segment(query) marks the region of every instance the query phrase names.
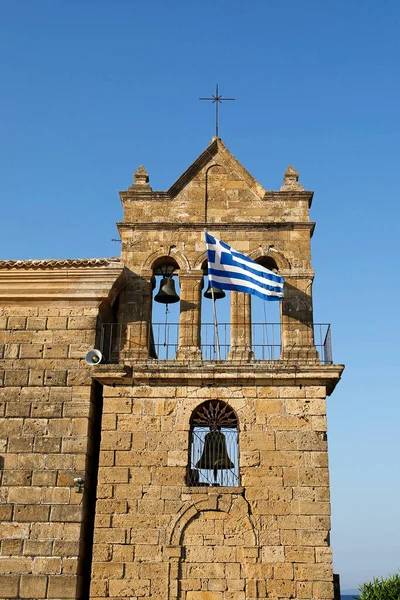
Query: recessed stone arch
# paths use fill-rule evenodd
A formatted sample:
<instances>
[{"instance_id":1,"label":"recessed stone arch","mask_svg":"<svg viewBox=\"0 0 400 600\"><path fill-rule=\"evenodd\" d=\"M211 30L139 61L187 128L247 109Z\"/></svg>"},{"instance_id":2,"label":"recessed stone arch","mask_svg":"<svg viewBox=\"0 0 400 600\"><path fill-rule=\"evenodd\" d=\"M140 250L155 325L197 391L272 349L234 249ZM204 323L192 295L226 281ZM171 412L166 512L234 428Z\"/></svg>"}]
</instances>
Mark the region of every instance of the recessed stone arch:
<instances>
[{"instance_id":1,"label":"recessed stone arch","mask_svg":"<svg viewBox=\"0 0 400 600\"><path fill-rule=\"evenodd\" d=\"M199 255L194 264L194 269L202 270L202 266L205 261L207 261L207 251L204 251Z\"/></svg>"},{"instance_id":2,"label":"recessed stone arch","mask_svg":"<svg viewBox=\"0 0 400 600\"><path fill-rule=\"evenodd\" d=\"M267 256L270 256L274 260L277 265L279 271L292 269L290 263L282 253L274 248L266 246L260 246L255 250L249 253L248 255L252 260L257 261L257 259Z\"/></svg>"},{"instance_id":3,"label":"recessed stone arch","mask_svg":"<svg viewBox=\"0 0 400 600\"><path fill-rule=\"evenodd\" d=\"M179 267L183 271L190 271L190 263L185 254L175 248L171 248L169 254L167 248L162 247L157 250L149 254L144 262L142 266L142 270L151 270L155 262L159 259L165 257L169 257L175 260Z\"/></svg>"},{"instance_id":4,"label":"recessed stone arch","mask_svg":"<svg viewBox=\"0 0 400 600\"><path fill-rule=\"evenodd\" d=\"M260 558L255 524L251 515L248 503L240 493L227 494L215 492L204 498L187 503L171 526L168 537L169 545L165 547L169 558L168 600L194 600L206 597L214 597L216 588L220 590L216 596L222 600L231 598L232 592L231 588L233 579L236 591L238 588L247 593L247 583L242 573L242 564L248 562L259 562Z\"/></svg>"},{"instance_id":5,"label":"recessed stone arch","mask_svg":"<svg viewBox=\"0 0 400 600\"><path fill-rule=\"evenodd\" d=\"M251 514L250 506L243 496L239 494L231 493L224 494L216 492L217 493L210 493L206 499L201 499L187 502L182 508L171 524L167 536L167 544L174 546L180 545L183 532L191 520L197 517L200 512L205 511L218 511L230 514L242 522L245 531L251 532L251 545L257 545L258 541L256 532L255 521Z\"/></svg>"}]
</instances>

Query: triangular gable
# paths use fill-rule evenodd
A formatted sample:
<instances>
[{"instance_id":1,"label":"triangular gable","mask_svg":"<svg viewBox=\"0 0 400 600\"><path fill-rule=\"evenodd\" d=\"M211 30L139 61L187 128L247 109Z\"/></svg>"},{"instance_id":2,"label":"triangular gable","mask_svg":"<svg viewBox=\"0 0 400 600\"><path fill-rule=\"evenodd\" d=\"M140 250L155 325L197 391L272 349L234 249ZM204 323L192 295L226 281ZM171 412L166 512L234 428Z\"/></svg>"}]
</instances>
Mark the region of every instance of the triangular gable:
<instances>
[{"instance_id":1,"label":"triangular gable","mask_svg":"<svg viewBox=\"0 0 400 600\"><path fill-rule=\"evenodd\" d=\"M172 198L177 196L204 168L208 164L214 164L216 157L223 167L224 163L232 169L237 177L245 181L249 189L261 199L265 196L266 191L258 182L242 165L226 147L222 141L218 138L214 138L208 147L177 180L169 189L167 193Z\"/></svg>"}]
</instances>

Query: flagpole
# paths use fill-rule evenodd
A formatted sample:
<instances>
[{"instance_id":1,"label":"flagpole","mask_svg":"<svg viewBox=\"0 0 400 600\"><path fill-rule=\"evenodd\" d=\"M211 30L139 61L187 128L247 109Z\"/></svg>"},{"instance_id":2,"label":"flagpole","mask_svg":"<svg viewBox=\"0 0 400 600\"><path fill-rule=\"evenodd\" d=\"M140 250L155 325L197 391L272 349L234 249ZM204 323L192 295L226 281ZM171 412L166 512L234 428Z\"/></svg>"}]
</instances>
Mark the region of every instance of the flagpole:
<instances>
[{"instance_id":1,"label":"flagpole","mask_svg":"<svg viewBox=\"0 0 400 600\"><path fill-rule=\"evenodd\" d=\"M216 308L215 304L214 289L212 285L211 288L211 292L213 308L214 323L215 331L215 337L217 349L217 358L219 362L220 360L220 349L219 338L217 318ZM206 200L207 198L207 176L206 178ZM210 165L212 166L207 169L206 176L207 174L209 169L213 166L220 166L218 165ZM206 240L206 228L204 228L204 236ZM205 213L205 216L207 216L207 213ZM207 219L205 219L205 222L207 222ZM208 262L207 260L207 264L208 266ZM210 284L210 280L209 278L209 282Z\"/></svg>"},{"instance_id":2,"label":"flagpole","mask_svg":"<svg viewBox=\"0 0 400 600\"><path fill-rule=\"evenodd\" d=\"M215 330L215 336L217 348L217 358L219 362L220 360L220 349L219 338L218 329L217 316L215 302L214 292L214 288L215 287L211 286L211 291L213 307L214 320Z\"/></svg>"}]
</instances>

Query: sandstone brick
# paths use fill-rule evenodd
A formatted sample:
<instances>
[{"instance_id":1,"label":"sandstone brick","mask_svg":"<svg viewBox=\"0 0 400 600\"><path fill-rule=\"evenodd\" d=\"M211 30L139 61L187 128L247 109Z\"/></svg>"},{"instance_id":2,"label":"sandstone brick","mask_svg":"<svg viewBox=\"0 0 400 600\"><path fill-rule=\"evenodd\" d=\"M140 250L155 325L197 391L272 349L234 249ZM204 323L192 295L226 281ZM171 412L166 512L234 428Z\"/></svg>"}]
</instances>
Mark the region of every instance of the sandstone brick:
<instances>
[{"instance_id":1,"label":"sandstone brick","mask_svg":"<svg viewBox=\"0 0 400 600\"><path fill-rule=\"evenodd\" d=\"M78 573L78 559L76 558L65 558L62 560L62 564L61 573L64 575L77 575Z\"/></svg>"},{"instance_id":2,"label":"sandstone brick","mask_svg":"<svg viewBox=\"0 0 400 600\"><path fill-rule=\"evenodd\" d=\"M312 582L296 582L296 587L297 597L300 599L308 599L313 598L313 592L312 590L313 586Z\"/></svg>"},{"instance_id":3,"label":"sandstone brick","mask_svg":"<svg viewBox=\"0 0 400 600\"><path fill-rule=\"evenodd\" d=\"M28 385L31 386L42 386L44 382L44 370L42 369L30 369L29 372Z\"/></svg>"},{"instance_id":4,"label":"sandstone brick","mask_svg":"<svg viewBox=\"0 0 400 600\"><path fill-rule=\"evenodd\" d=\"M95 579L122 579L124 571L124 566L122 563L112 562L94 562L92 566L92 577Z\"/></svg>"},{"instance_id":5,"label":"sandstone brick","mask_svg":"<svg viewBox=\"0 0 400 600\"><path fill-rule=\"evenodd\" d=\"M131 443L132 435L130 432L120 431L105 431L102 435L102 448L105 450L129 450L131 447Z\"/></svg>"},{"instance_id":6,"label":"sandstone brick","mask_svg":"<svg viewBox=\"0 0 400 600\"><path fill-rule=\"evenodd\" d=\"M285 558L284 553L284 548L280 546L272 546L268 547L262 547L262 554L263 562L269 563L273 563L284 562Z\"/></svg>"},{"instance_id":7,"label":"sandstone brick","mask_svg":"<svg viewBox=\"0 0 400 600\"><path fill-rule=\"evenodd\" d=\"M27 385L28 381L28 370L24 369L19 369L21 370L5 371L5 378L4 376L5 385L10 387L17 386L23 386Z\"/></svg>"},{"instance_id":8,"label":"sandstone brick","mask_svg":"<svg viewBox=\"0 0 400 600\"><path fill-rule=\"evenodd\" d=\"M35 452L48 454L49 453L56 453L60 452L61 446L61 438L53 436L43 436L35 438L34 447Z\"/></svg>"},{"instance_id":9,"label":"sandstone brick","mask_svg":"<svg viewBox=\"0 0 400 600\"><path fill-rule=\"evenodd\" d=\"M83 317L70 317L68 320L68 329L96 329L97 316L85 316Z\"/></svg>"},{"instance_id":10,"label":"sandstone brick","mask_svg":"<svg viewBox=\"0 0 400 600\"><path fill-rule=\"evenodd\" d=\"M332 569L330 565L321 564L309 565L300 565L294 565L295 579L299 580L310 581L328 581L328 582L332 580Z\"/></svg>"},{"instance_id":11,"label":"sandstone brick","mask_svg":"<svg viewBox=\"0 0 400 600\"><path fill-rule=\"evenodd\" d=\"M28 317L27 320L27 324L26 328L33 331L42 330L46 329L46 321L47 323L46 317Z\"/></svg>"},{"instance_id":12,"label":"sandstone brick","mask_svg":"<svg viewBox=\"0 0 400 600\"><path fill-rule=\"evenodd\" d=\"M60 344L54 343L56 344L45 344L43 350L45 358L67 358L68 355L69 345L65 343L64 344Z\"/></svg>"},{"instance_id":13,"label":"sandstone brick","mask_svg":"<svg viewBox=\"0 0 400 600\"><path fill-rule=\"evenodd\" d=\"M284 580L274 579L268 581L267 584L268 594L272 596L284 598L294 597L294 583L289 580Z\"/></svg>"},{"instance_id":14,"label":"sandstone brick","mask_svg":"<svg viewBox=\"0 0 400 600\"><path fill-rule=\"evenodd\" d=\"M293 580L293 576L294 572L293 568L293 564L289 563L279 563L274 566L274 578L278 580L281 579L289 580Z\"/></svg>"},{"instance_id":15,"label":"sandstone brick","mask_svg":"<svg viewBox=\"0 0 400 600\"><path fill-rule=\"evenodd\" d=\"M327 469L323 468L315 468L305 469L299 468L299 485L314 486L329 486L329 474Z\"/></svg>"},{"instance_id":16,"label":"sandstone brick","mask_svg":"<svg viewBox=\"0 0 400 600\"><path fill-rule=\"evenodd\" d=\"M26 318L21 316L21 317L14 316L8 318L7 328L10 330L16 330L25 329L26 327L27 320Z\"/></svg>"},{"instance_id":17,"label":"sandstone brick","mask_svg":"<svg viewBox=\"0 0 400 600\"><path fill-rule=\"evenodd\" d=\"M31 484L32 478L32 470L7 470L3 472L3 477L2 484L5 486L27 486Z\"/></svg>"},{"instance_id":18,"label":"sandstone brick","mask_svg":"<svg viewBox=\"0 0 400 600\"><path fill-rule=\"evenodd\" d=\"M330 502L305 502L299 501L299 514L310 515L330 515Z\"/></svg>"},{"instance_id":19,"label":"sandstone brick","mask_svg":"<svg viewBox=\"0 0 400 600\"><path fill-rule=\"evenodd\" d=\"M45 506L25 505L14 505L14 521L19 522L38 522L36 521L46 522L48 521L49 513L49 508Z\"/></svg>"},{"instance_id":20,"label":"sandstone brick","mask_svg":"<svg viewBox=\"0 0 400 600\"><path fill-rule=\"evenodd\" d=\"M28 558L18 557L4 558L6 557L0 557L0 573L5 575L9 574L13 574L28 573L32 570L32 560Z\"/></svg>"},{"instance_id":21,"label":"sandstone brick","mask_svg":"<svg viewBox=\"0 0 400 600\"><path fill-rule=\"evenodd\" d=\"M40 487L27 486L25 487L15 487L10 488L9 495L9 502L17 504L17 503L36 504L40 504L41 491Z\"/></svg>"},{"instance_id":22,"label":"sandstone brick","mask_svg":"<svg viewBox=\"0 0 400 600\"><path fill-rule=\"evenodd\" d=\"M128 579L118 580L111 579L109 582L109 586L110 596L121 596L126 597L130 596L141 597L146 597L150 595L150 580L142 579L138 580Z\"/></svg>"},{"instance_id":23,"label":"sandstone brick","mask_svg":"<svg viewBox=\"0 0 400 600\"><path fill-rule=\"evenodd\" d=\"M79 541L54 540L54 555L59 556L77 556L79 551Z\"/></svg>"},{"instance_id":24,"label":"sandstone brick","mask_svg":"<svg viewBox=\"0 0 400 600\"><path fill-rule=\"evenodd\" d=\"M99 474L99 483L128 483L129 479L129 469L125 467L103 467Z\"/></svg>"},{"instance_id":25,"label":"sandstone brick","mask_svg":"<svg viewBox=\"0 0 400 600\"><path fill-rule=\"evenodd\" d=\"M46 598L47 577L43 575L22 575L20 585L20 598L36 598L34 599Z\"/></svg>"},{"instance_id":26,"label":"sandstone brick","mask_svg":"<svg viewBox=\"0 0 400 600\"><path fill-rule=\"evenodd\" d=\"M76 596L77 582L77 576L61 575L50 575L48 579L48 590L47 594L49 599L60 599L73 598Z\"/></svg>"},{"instance_id":27,"label":"sandstone brick","mask_svg":"<svg viewBox=\"0 0 400 600\"><path fill-rule=\"evenodd\" d=\"M5 407L5 411L6 417L26 417L30 415L31 406L31 402L16 402L14 403L8 402Z\"/></svg>"},{"instance_id":28,"label":"sandstone brick","mask_svg":"<svg viewBox=\"0 0 400 600\"><path fill-rule=\"evenodd\" d=\"M313 597L316 599L330 599L334 596L333 585L333 581L319 581L313 584Z\"/></svg>"},{"instance_id":29,"label":"sandstone brick","mask_svg":"<svg viewBox=\"0 0 400 600\"><path fill-rule=\"evenodd\" d=\"M96 512L100 514L125 514L128 510L128 506L126 501L108 500L104 500L98 499L96 506ZM143 495L140 493L140 497Z\"/></svg>"},{"instance_id":30,"label":"sandstone brick","mask_svg":"<svg viewBox=\"0 0 400 600\"><path fill-rule=\"evenodd\" d=\"M331 564L332 562L332 549L328 547L316 547L315 549L316 561L318 563L326 563Z\"/></svg>"},{"instance_id":31,"label":"sandstone brick","mask_svg":"<svg viewBox=\"0 0 400 600\"><path fill-rule=\"evenodd\" d=\"M33 451L33 442L34 438L31 436L20 436L16 437L10 437L8 441L8 451L12 453L24 453Z\"/></svg>"},{"instance_id":32,"label":"sandstone brick","mask_svg":"<svg viewBox=\"0 0 400 600\"><path fill-rule=\"evenodd\" d=\"M3 354L5 359L16 359L19 357L20 353L20 345L15 343L9 343L4 345L3 350Z\"/></svg>"},{"instance_id":33,"label":"sandstone brick","mask_svg":"<svg viewBox=\"0 0 400 600\"><path fill-rule=\"evenodd\" d=\"M18 595L19 579L19 575L5 575L0 578L0 595L5 599L9 600L13 598L18 598L19 594Z\"/></svg>"},{"instance_id":34,"label":"sandstone brick","mask_svg":"<svg viewBox=\"0 0 400 600\"><path fill-rule=\"evenodd\" d=\"M47 319L47 329L50 330L59 330L66 329L67 323L67 318L63 317L59 317L49 316Z\"/></svg>"},{"instance_id":35,"label":"sandstone brick","mask_svg":"<svg viewBox=\"0 0 400 600\"><path fill-rule=\"evenodd\" d=\"M219 592L215 591L210 592L204 591L188 591L186 595L187 600L222 600L223 596L223 594Z\"/></svg>"},{"instance_id":36,"label":"sandstone brick","mask_svg":"<svg viewBox=\"0 0 400 600\"><path fill-rule=\"evenodd\" d=\"M58 386L65 386L67 382L67 370L46 370L45 372L44 381L45 385Z\"/></svg>"},{"instance_id":37,"label":"sandstone brick","mask_svg":"<svg viewBox=\"0 0 400 600\"><path fill-rule=\"evenodd\" d=\"M72 506L58 505L51 508L50 516L50 520L54 522L60 522L64 523L69 522L75 522L79 523L82 519L82 506Z\"/></svg>"},{"instance_id":38,"label":"sandstone brick","mask_svg":"<svg viewBox=\"0 0 400 600\"><path fill-rule=\"evenodd\" d=\"M285 558L288 562L301 563L315 563L315 552L314 548L306 548L302 546L291 546L289 547L285 547Z\"/></svg>"},{"instance_id":39,"label":"sandstone brick","mask_svg":"<svg viewBox=\"0 0 400 600\"><path fill-rule=\"evenodd\" d=\"M20 555L21 553L22 544L22 540L18 539L3 539L1 543L1 551L3 556L14 555Z\"/></svg>"},{"instance_id":40,"label":"sandstone brick","mask_svg":"<svg viewBox=\"0 0 400 600\"><path fill-rule=\"evenodd\" d=\"M23 549L23 554L30 556L50 556L52 547L52 541L48 541L34 540L26 539L28 540L24 540Z\"/></svg>"}]
</instances>

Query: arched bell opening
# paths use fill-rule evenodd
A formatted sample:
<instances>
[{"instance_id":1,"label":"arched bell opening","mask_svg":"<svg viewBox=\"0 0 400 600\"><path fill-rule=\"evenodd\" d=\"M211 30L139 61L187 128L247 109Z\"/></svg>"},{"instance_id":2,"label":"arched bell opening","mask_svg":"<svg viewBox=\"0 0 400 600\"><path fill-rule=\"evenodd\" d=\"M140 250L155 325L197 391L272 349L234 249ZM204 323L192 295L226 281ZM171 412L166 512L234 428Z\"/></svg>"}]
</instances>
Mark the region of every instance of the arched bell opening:
<instances>
[{"instance_id":1,"label":"arched bell opening","mask_svg":"<svg viewBox=\"0 0 400 600\"><path fill-rule=\"evenodd\" d=\"M256 360L280 360L281 344L282 301L277 300L265 300L252 294L251 299L252 329L252 349ZM278 266L272 256L261 256L254 261L275 274L279 274Z\"/></svg>"},{"instance_id":2,"label":"arched bell opening","mask_svg":"<svg viewBox=\"0 0 400 600\"><path fill-rule=\"evenodd\" d=\"M227 359L230 347L230 291L216 288L211 288L208 276L208 265L206 259L202 264L201 268L203 272L203 288L201 306L201 347L203 360L218 360L218 341L219 343L219 356L221 360ZM214 316L213 296L214 292L215 312ZM218 331L216 331L215 320L216 319Z\"/></svg>"},{"instance_id":3,"label":"arched bell opening","mask_svg":"<svg viewBox=\"0 0 400 600\"><path fill-rule=\"evenodd\" d=\"M179 336L180 306L180 290L178 274L179 266L172 256L164 256L156 259L152 265L153 275L152 327L150 344L151 348L150 356L163 360L174 359L178 348Z\"/></svg>"},{"instance_id":4,"label":"arched bell opening","mask_svg":"<svg viewBox=\"0 0 400 600\"><path fill-rule=\"evenodd\" d=\"M197 407L192 413L190 421L189 456L187 474L187 486L239 486L238 420L235 411L223 401L217 400L208 400Z\"/></svg>"}]
</instances>

